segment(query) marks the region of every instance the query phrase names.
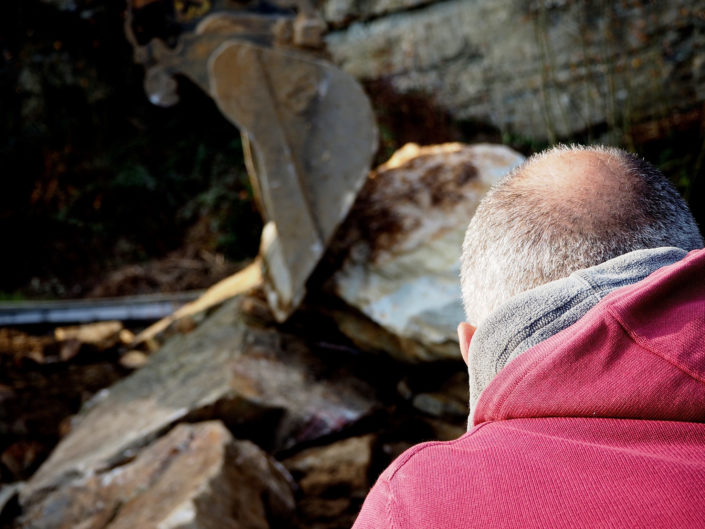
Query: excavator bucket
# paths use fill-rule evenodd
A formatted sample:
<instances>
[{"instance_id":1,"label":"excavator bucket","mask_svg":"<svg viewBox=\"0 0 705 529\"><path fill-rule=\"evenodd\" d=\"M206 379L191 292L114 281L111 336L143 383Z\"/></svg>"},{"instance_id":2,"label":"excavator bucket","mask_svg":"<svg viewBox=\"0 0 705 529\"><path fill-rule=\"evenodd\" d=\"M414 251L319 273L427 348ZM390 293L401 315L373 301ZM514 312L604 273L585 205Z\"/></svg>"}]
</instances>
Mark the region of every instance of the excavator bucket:
<instances>
[{"instance_id":1,"label":"excavator bucket","mask_svg":"<svg viewBox=\"0 0 705 529\"><path fill-rule=\"evenodd\" d=\"M151 101L162 106L177 102L175 74L183 74L190 78L212 97L223 114L239 128L245 145L247 168L265 224L261 239L260 254L268 302L278 320L284 321L305 295L305 282L322 256L335 230L347 214L367 175L377 144L377 131L370 103L357 81L325 59L318 45L322 44L322 23L307 3L289 2L300 8L297 14L287 7L273 14L270 8L266 15L254 11L225 9L204 0L190 5L192 19L180 22L184 28L174 45L155 38L143 44L144 33L135 32L135 11L131 11L127 23L127 33L135 48L137 59L147 65L145 86ZM152 9L161 0L150 0L143 7Z\"/></svg>"}]
</instances>

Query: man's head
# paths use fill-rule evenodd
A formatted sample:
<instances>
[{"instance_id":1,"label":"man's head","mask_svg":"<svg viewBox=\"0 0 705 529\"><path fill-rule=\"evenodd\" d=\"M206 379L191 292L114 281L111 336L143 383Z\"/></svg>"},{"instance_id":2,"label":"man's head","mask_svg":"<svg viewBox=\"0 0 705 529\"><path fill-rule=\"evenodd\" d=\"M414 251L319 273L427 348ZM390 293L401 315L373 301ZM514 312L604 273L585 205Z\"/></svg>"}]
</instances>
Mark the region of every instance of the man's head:
<instances>
[{"instance_id":1,"label":"man's head","mask_svg":"<svg viewBox=\"0 0 705 529\"><path fill-rule=\"evenodd\" d=\"M488 193L479 206L467 229L461 260L461 285L467 321L476 327L497 307L516 294L637 249L674 246L687 250L703 247L703 240L693 218L681 197L660 171L639 157L618 149L606 147L573 147L559 146L531 157L508 175Z\"/></svg>"}]
</instances>

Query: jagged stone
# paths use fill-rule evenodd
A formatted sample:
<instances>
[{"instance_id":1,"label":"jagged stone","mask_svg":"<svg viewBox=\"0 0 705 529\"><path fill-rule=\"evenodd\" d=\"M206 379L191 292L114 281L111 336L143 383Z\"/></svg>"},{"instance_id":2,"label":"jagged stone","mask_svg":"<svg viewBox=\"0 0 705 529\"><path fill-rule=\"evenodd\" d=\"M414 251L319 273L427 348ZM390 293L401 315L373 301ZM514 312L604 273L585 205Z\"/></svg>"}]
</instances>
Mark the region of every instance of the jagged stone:
<instances>
[{"instance_id":1,"label":"jagged stone","mask_svg":"<svg viewBox=\"0 0 705 529\"><path fill-rule=\"evenodd\" d=\"M34 501L45 492L90 475L101 472L133 456L135 452L177 421L219 418L238 431L238 436L256 438L274 449L289 447L341 430L369 413L376 406L371 388L349 375L340 373L323 380L315 376L323 370L321 363L300 339L280 332L244 314L241 306L244 298L238 297L226 303L195 330L186 336L175 336L153 355L145 366L107 390L100 392L77 418L70 434L62 440L50 457L26 485L21 498L23 504Z\"/></svg>"},{"instance_id":2,"label":"jagged stone","mask_svg":"<svg viewBox=\"0 0 705 529\"><path fill-rule=\"evenodd\" d=\"M148 356L141 351L135 350L131 350L123 354L120 358L120 365L128 369L137 369L144 366L148 361Z\"/></svg>"},{"instance_id":3,"label":"jagged stone","mask_svg":"<svg viewBox=\"0 0 705 529\"><path fill-rule=\"evenodd\" d=\"M332 285L336 294L370 319L334 313L341 330L362 347L387 351L394 356L411 361L458 358L456 325L464 319L458 277L460 252L465 230L477 205L491 185L524 159L521 155L504 146L483 144L469 146L456 143L425 147L408 144L371 174L336 242L349 250L343 266L333 277Z\"/></svg>"},{"instance_id":4,"label":"jagged stone","mask_svg":"<svg viewBox=\"0 0 705 529\"><path fill-rule=\"evenodd\" d=\"M345 485L349 491L358 491L368 486L368 480L367 476L372 454L372 446L375 439L374 435L369 434L364 436L350 438L325 446L306 449L289 458L285 459L283 463L290 472L301 475L298 483L304 493L309 494L321 495L329 488Z\"/></svg>"},{"instance_id":5,"label":"jagged stone","mask_svg":"<svg viewBox=\"0 0 705 529\"><path fill-rule=\"evenodd\" d=\"M380 6L388 2L331 0L323 3L323 12L334 25L353 20L360 20L327 36L327 44L335 62L361 80L387 79L398 92L424 93L456 118L490 123L503 132L536 139L563 137L580 132L592 133L597 125L620 129L668 114L700 107L705 98L705 33L696 30L698 15L704 9L687 0L605 4L560 1L542 2L518 0L436 1L424 6L416 2L399 2L414 8L385 15Z\"/></svg>"},{"instance_id":6,"label":"jagged stone","mask_svg":"<svg viewBox=\"0 0 705 529\"><path fill-rule=\"evenodd\" d=\"M70 344L75 344L77 348L82 345L86 345L98 351L102 351L110 348L122 341L121 335L124 330L121 322L117 321L105 321L100 322L68 327L59 327L54 330L54 338L65 345Z\"/></svg>"},{"instance_id":7,"label":"jagged stone","mask_svg":"<svg viewBox=\"0 0 705 529\"><path fill-rule=\"evenodd\" d=\"M283 461L283 463L296 479L303 495L299 503L299 511L304 520L336 519L346 515L353 517L370 486L368 475L372 457L372 451L375 440L374 434L346 439L326 446L307 449Z\"/></svg>"},{"instance_id":8,"label":"jagged stone","mask_svg":"<svg viewBox=\"0 0 705 529\"><path fill-rule=\"evenodd\" d=\"M35 529L134 529L239 528L266 529L270 527L269 519L287 520L294 513L294 500L291 488L292 481L286 470L251 442L235 440L219 421L188 425L182 424L140 452L132 462L86 476L52 492L39 501L26 506L21 523L23 527Z\"/></svg>"}]
</instances>

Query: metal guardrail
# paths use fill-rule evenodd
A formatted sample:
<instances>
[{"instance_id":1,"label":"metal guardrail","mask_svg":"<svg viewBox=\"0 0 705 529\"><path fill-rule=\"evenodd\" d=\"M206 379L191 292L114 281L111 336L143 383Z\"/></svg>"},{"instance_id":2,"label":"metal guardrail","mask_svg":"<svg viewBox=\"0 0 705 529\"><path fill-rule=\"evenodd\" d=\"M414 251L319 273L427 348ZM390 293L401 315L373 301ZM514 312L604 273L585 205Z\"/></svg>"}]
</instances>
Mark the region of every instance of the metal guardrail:
<instances>
[{"instance_id":1,"label":"metal guardrail","mask_svg":"<svg viewBox=\"0 0 705 529\"><path fill-rule=\"evenodd\" d=\"M154 321L166 317L185 304L200 297L202 290L169 294L155 294L113 298L105 298L68 300L1 302L0 307L0 326L20 325L81 323L112 320Z\"/></svg>"}]
</instances>

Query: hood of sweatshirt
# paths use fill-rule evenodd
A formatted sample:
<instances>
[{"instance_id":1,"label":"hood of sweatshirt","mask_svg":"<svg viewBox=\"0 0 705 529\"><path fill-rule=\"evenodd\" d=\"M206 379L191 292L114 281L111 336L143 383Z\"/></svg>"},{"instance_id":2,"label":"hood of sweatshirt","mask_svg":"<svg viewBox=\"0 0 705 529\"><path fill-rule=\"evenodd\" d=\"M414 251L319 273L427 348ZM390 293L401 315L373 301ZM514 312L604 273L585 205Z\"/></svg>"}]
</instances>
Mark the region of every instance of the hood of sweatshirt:
<instances>
[{"instance_id":1,"label":"hood of sweatshirt","mask_svg":"<svg viewBox=\"0 0 705 529\"><path fill-rule=\"evenodd\" d=\"M705 422L705 249L691 252L679 260L685 252L675 249L658 249L650 254L652 264L647 267L645 278L634 283L635 274L624 287L617 281L607 281L599 296L578 296L580 303L569 302L570 307L582 307L558 325L558 331L547 337L531 332L532 339L518 340L529 347L517 346L514 354L505 354L506 364L484 389L474 409L473 423L516 418L543 417L602 417ZM555 330L554 318L549 318L550 327Z\"/></svg>"}]
</instances>

